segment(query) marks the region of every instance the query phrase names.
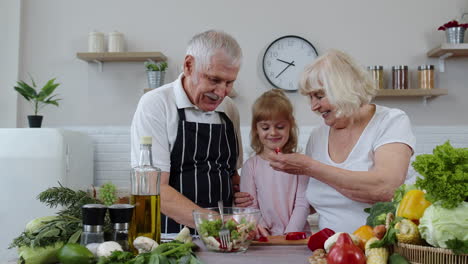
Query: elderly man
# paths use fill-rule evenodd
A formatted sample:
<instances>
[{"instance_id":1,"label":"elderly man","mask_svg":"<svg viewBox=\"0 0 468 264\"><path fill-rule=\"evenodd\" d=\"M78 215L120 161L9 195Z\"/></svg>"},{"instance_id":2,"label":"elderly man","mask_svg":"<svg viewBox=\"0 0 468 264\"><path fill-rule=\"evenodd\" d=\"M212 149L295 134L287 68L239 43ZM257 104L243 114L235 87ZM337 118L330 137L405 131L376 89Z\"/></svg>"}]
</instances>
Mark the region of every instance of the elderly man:
<instances>
[{"instance_id":1,"label":"elderly man","mask_svg":"<svg viewBox=\"0 0 468 264\"><path fill-rule=\"evenodd\" d=\"M139 143L141 136L153 136L153 164L162 170L161 179L161 210L163 214L161 221L163 233L177 233L184 225L195 227L191 211L205 207L216 207L219 200L223 200L225 204L231 205L234 191L237 187L240 179L236 169L242 165L242 155L238 111L231 99L227 95L231 92L240 68L242 53L241 48L233 37L223 32L211 30L194 36L189 43L183 65L183 72L177 80L147 93L141 98L133 119L131 129L132 151L132 167L138 164Z\"/></svg>"}]
</instances>

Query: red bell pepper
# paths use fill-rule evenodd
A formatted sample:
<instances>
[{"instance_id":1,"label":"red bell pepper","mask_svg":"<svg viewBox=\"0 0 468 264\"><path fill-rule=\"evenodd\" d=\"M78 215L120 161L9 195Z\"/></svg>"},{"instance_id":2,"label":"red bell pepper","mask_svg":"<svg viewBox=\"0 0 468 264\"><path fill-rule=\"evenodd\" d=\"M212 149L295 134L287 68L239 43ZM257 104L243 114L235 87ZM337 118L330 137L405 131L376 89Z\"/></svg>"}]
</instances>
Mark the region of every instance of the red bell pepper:
<instances>
[{"instance_id":1,"label":"red bell pepper","mask_svg":"<svg viewBox=\"0 0 468 264\"><path fill-rule=\"evenodd\" d=\"M354 244L351 238L347 233L339 234L337 241L328 254L327 259L327 264L366 264L366 258L362 250Z\"/></svg>"},{"instance_id":2,"label":"red bell pepper","mask_svg":"<svg viewBox=\"0 0 468 264\"><path fill-rule=\"evenodd\" d=\"M306 237L307 237L305 232L289 232L288 234L287 232L285 239L288 240L295 240L306 239Z\"/></svg>"},{"instance_id":3,"label":"red bell pepper","mask_svg":"<svg viewBox=\"0 0 468 264\"><path fill-rule=\"evenodd\" d=\"M336 233L332 230L327 228L325 228L310 236L309 240L308 241L308 248L312 251L313 251L317 249L324 249L324 244L326 240L330 237Z\"/></svg>"},{"instance_id":4,"label":"red bell pepper","mask_svg":"<svg viewBox=\"0 0 468 264\"><path fill-rule=\"evenodd\" d=\"M268 242L269 241L267 237L263 236L257 239L259 240L257 241L262 242Z\"/></svg>"}]
</instances>

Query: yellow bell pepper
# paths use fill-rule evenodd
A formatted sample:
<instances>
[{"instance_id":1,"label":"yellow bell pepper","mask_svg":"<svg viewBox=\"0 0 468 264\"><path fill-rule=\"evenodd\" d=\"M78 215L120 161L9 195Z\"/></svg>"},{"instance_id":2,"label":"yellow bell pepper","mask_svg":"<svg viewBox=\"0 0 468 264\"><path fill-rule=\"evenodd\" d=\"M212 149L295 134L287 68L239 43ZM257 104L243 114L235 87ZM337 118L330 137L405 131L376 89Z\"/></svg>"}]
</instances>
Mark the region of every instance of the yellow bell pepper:
<instances>
[{"instance_id":1,"label":"yellow bell pepper","mask_svg":"<svg viewBox=\"0 0 468 264\"><path fill-rule=\"evenodd\" d=\"M364 247L367 241L374 236L373 233L373 229L371 226L367 225L364 225L360 227L355 231L352 233L355 235L361 240L360 247L362 249L364 249Z\"/></svg>"},{"instance_id":2,"label":"yellow bell pepper","mask_svg":"<svg viewBox=\"0 0 468 264\"><path fill-rule=\"evenodd\" d=\"M425 195L423 191L419 190L411 190L406 193L402 199L398 207L397 212L397 216L406 218L412 220L418 220L423 216L424 210L432 204L424 198L424 194Z\"/></svg>"}]
</instances>

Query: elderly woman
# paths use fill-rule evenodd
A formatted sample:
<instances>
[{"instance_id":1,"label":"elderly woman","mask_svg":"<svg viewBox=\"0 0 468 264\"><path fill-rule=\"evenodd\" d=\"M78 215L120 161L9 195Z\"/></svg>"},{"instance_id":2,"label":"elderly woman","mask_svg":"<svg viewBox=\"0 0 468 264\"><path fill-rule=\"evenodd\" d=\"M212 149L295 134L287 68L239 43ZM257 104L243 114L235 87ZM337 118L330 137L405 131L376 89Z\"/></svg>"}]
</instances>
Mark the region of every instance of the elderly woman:
<instances>
[{"instance_id":1,"label":"elderly woman","mask_svg":"<svg viewBox=\"0 0 468 264\"><path fill-rule=\"evenodd\" d=\"M320 115L324 123L313 130L307 144L305 155L297 153L287 154L269 155L270 165L276 170L294 174L302 174L310 177L306 195L309 202L319 214L319 228L330 228L336 231L352 232L365 223L367 215L363 210L375 202L391 200L394 190L404 182L407 177L408 168L415 144L415 140L408 116L401 110L384 107L370 103L377 90L369 76L351 57L341 51L331 50L320 57L304 71L300 85L300 93L310 98L312 111ZM245 203L245 196L238 193L236 203Z\"/></svg>"}]
</instances>

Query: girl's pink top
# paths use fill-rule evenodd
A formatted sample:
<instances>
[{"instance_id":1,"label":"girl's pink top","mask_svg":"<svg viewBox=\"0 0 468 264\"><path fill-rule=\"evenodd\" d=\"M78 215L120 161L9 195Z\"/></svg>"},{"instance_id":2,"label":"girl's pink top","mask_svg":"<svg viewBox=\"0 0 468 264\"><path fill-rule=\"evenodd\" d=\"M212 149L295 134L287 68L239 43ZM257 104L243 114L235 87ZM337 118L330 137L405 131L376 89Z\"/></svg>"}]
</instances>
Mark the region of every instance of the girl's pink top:
<instances>
[{"instance_id":1,"label":"girl's pink top","mask_svg":"<svg viewBox=\"0 0 468 264\"><path fill-rule=\"evenodd\" d=\"M309 204L305 196L309 178L306 176L289 174L273 170L267 161L263 159L260 156L256 155L247 160L242 167L240 188L241 192L246 192L250 194L254 197L253 205L249 207L260 209L262 217L260 224L269 229L270 235L282 235L289 232L310 231L307 222L307 217L309 213Z\"/></svg>"}]
</instances>

